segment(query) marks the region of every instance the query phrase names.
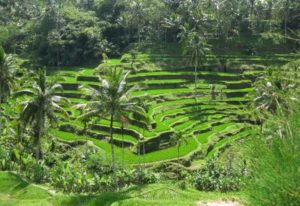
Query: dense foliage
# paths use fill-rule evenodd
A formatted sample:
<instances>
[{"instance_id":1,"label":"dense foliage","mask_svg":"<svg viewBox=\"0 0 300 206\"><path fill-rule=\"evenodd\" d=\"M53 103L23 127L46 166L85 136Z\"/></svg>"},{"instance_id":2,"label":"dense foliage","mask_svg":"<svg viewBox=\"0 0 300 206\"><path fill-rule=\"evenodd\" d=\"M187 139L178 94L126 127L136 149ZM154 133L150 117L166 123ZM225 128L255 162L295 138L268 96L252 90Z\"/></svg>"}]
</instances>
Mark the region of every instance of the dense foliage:
<instances>
[{"instance_id":1,"label":"dense foliage","mask_svg":"<svg viewBox=\"0 0 300 206\"><path fill-rule=\"evenodd\" d=\"M138 43L139 47L157 42L185 42L186 37L194 34L198 35L201 39L215 45L214 50L218 52L233 45L238 48L254 53L257 47L261 48L263 40L269 45L282 45L287 40L293 40L298 31L300 6L298 0L246 1L234 1L230 0L222 1L196 1L192 3L188 0L173 1L143 0L126 1L112 0L77 1L73 0L51 1L26 0L21 2L17 1L5 1L0 3L0 10L3 14L0 20L0 31L1 35L0 44L4 45L8 52L21 54L37 64L45 64L54 66L67 65L76 65L98 61L103 52L113 56L118 55L129 47L130 43ZM237 37L246 35L250 39L256 37L259 41L246 42Z\"/></svg>"},{"instance_id":2,"label":"dense foliage","mask_svg":"<svg viewBox=\"0 0 300 206\"><path fill-rule=\"evenodd\" d=\"M295 61L290 63L278 70L272 70L268 75L257 82L256 98L254 100L255 110L262 110L264 126L260 135L253 139L248 145L248 151L247 155L251 157L250 162L250 178L247 182L247 191L250 205L272 205L276 203L276 205L299 205L299 170L300 166L299 159L299 96L299 90L298 75L296 74L299 70L299 61ZM283 72L287 74L284 77Z\"/></svg>"}]
</instances>

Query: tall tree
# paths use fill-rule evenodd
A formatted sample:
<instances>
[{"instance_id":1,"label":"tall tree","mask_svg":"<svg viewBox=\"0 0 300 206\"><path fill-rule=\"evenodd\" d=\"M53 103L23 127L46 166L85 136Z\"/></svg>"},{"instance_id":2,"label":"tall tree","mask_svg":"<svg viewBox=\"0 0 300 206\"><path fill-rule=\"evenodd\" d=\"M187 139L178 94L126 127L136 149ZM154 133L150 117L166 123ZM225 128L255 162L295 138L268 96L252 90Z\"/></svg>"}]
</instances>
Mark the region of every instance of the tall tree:
<instances>
[{"instance_id":1,"label":"tall tree","mask_svg":"<svg viewBox=\"0 0 300 206\"><path fill-rule=\"evenodd\" d=\"M179 164L180 150L180 149L182 145L182 143L187 143L185 144L189 143L187 141L187 135L182 131L176 131L171 137L171 142L175 144L176 144L177 148L177 158L178 164ZM179 179L179 174L180 170L179 166L178 167L177 174Z\"/></svg>"},{"instance_id":2,"label":"tall tree","mask_svg":"<svg viewBox=\"0 0 300 206\"><path fill-rule=\"evenodd\" d=\"M102 83L98 89L92 88L90 87L85 89L87 93L92 96L92 100L85 105L85 113L78 118L83 119L90 117L102 115L102 117L108 117L110 121L110 140L111 148L112 170L115 171L116 167L114 141L114 122L118 121L124 124L126 122L130 122L130 114L144 114L144 110L138 103L139 97L132 96L132 92L136 90L139 86L128 87L126 82L129 72L125 73L122 68L113 67L109 69L106 74L105 79L102 79Z\"/></svg>"},{"instance_id":3,"label":"tall tree","mask_svg":"<svg viewBox=\"0 0 300 206\"><path fill-rule=\"evenodd\" d=\"M57 121L57 117L56 112L63 114L67 118L68 114L62 107L58 105L61 102L68 102L66 99L56 95L55 94L58 90L62 90L62 86L60 84L50 83L47 80L46 74L45 70L39 69L38 73L34 83L31 88L26 89L16 92L15 96L25 95L31 97L23 102L22 103L23 108L20 117L20 121L23 125L23 128L30 124L33 130L33 140L35 148L35 157L37 161L40 160L42 152L41 149L41 139L46 132L46 121L53 122Z\"/></svg>"},{"instance_id":4,"label":"tall tree","mask_svg":"<svg viewBox=\"0 0 300 206\"><path fill-rule=\"evenodd\" d=\"M184 55L188 58L190 63L194 66L194 77L195 89L194 96L196 103L197 101L197 92L198 72L198 68L204 63L207 53L208 55L209 49L208 45L206 42L205 38L200 35L197 31L193 30L184 29L182 33L184 33L181 37L181 42L183 43L184 47Z\"/></svg>"},{"instance_id":5,"label":"tall tree","mask_svg":"<svg viewBox=\"0 0 300 206\"><path fill-rule=\"evenodd\" d=\"M251 106L254 110L259 112L259 115L261 123L261 130L262 128L263 122L266 116L269 114L281 116L284 121L286 118L285 114L289 114L292 110L291 106L293 102L300 102L295 96L295 88L297 88L297 84L282 79L283 75L282 73L272 69L268 69L268 75L260 78L255 84L256 89L253 95L254 97ZM289 125L288 126L289 129Z\"/></svg>"},{"instance_id":6,"label":"tall tree","mask_svg":"<svg viewBox=\"0 0 300 206\"><path fill-rule=\"evenodd\" d=\"M16 79L15 78L15 69L13 60L12 56L8 55L5 54L4 50L0 45L0 137L2 133L2 103L6 102L5 101L5 98L11 95L12 89L14 85Z\"/></svg>"}]
</instances>

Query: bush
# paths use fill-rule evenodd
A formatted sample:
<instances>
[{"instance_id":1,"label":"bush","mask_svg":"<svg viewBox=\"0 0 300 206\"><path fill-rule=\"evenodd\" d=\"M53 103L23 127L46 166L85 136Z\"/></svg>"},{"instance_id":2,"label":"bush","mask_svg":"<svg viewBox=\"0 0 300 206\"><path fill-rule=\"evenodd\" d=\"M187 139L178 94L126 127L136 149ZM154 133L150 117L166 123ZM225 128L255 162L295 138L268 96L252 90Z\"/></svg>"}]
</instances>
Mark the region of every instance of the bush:
<instances>
[{"instance_id":1,"label":"bush","mask_svg":"<svg viewBox=\"0 0 300 206\"><path fill-rule=\"evenodd\" d=\"M267 69L265 66L257 64L252 64L250 65L244 64L240 66L240 68L243 72L246 71L253 71L257 70L259 71L263 71Z\"/></svg>"},{"instance_id":2,"label":"bush","mask_svg":"<svg viewBox=\"0 0 300 206\"><path fill-rule=\"evenodd\" d=\"M9 170L10 168L11 159L10 158L10 153L6 150L4 148L0 147L0 170Z\"/></svg>"},{"instance_id":3,"label":"bush","mask_svg":"<svg viewBox=\"0 0 300 206\"><path fill-rule=\"evenodd\" d=\"M124 63L128 63L132 61L132 58L130 54L124 54L121 58L121 62Z\"/></svg>"},{"instance_id":4,"label":"bush","mask_svg":"<svg viewBox=\"0 0 300 206\"><path fill-rule=\"evenodd\" d=\"M33 172L32 180L37 183L41 183L43 181L47 179L47 177L48 173L47 168L44 163L44 161L38 161L40 162L35 162L33 169L34 169Z\"/></svg>"},{"instance_id":5,"label":"bush","mask_svg":"<svg viewBox=\"0 0 300 206\"><path fill-rule=\"evenodd\" d=\"M192 183L196 189L203 191L220 191L222 192L237 191L240 189L241 183L241 175L226 171L226 170L217 165L215 161L213 159L208 161L205 167L197 171L191 176L192 180Z\"/></svg>"},{"instance_id":6,"label":"bush","mask_svg":"<svg viewBox=\"0 0 300 206\"><path fill-rule=\"evenodd\" d=\"M58 188L62 188L64 192L74 192L78 193L88 191L87 186L87 181L86 172L80 170L73 165L70 164L66 162L64 163L59 162L56 166L52 169L51 180L52 185Z\"/></svg>"},{"instance_id":7,"label":"bush","mask_svg":"<svg viewBox=\"0 0 300 206\"><path fill-rule=\"evenodd\" d=\"M157 182L160 178L161 178L159 173L156 173L150 170L142 169L138 169L134 171L133 176L134 174L133 179L134 180L133 182L137 184L149 184Z\"/></svg>"},{"instance_id":8,"label":"bush","mask_svg":"<svg viewBox=\"0 0 300 206\"><path fill-rule=\"evenodd\" d=\"M90 171L94 171L95 173L102 174L107 174L111 169L109 165L107 165L107 161L104 156L104 155L97 153L93 154L88 155L87 163L87 167Z\"/></svg>"}]
</instances>

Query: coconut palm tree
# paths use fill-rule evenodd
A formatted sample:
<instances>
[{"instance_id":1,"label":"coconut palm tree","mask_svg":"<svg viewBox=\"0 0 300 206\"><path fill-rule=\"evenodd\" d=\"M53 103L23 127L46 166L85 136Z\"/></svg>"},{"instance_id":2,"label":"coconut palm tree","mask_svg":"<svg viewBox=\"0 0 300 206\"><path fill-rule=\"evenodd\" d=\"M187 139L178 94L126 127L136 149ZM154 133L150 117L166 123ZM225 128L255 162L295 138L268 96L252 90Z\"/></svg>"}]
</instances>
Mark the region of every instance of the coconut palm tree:
<instances>
[{"instance_id":1,"label":"coconut palm tree","mask_svg":"<svg viewBox=\"0 0 300 206\"><path fill-rule=\"evenodd\" d=\"M88 130L90 127L92 123L92 120L90 116L84 116L81 120L83 124L83 128L82 133L86 138L86 150L85 154L87 157L88 148L87 141L88 143L88 138L87 134ZM87 104L83 103L82 104L78 104L72 107L72 108L76 108L75 109L80 111L80 115L82 116L86 114L85 113L87 109Z\"/></svg>"},{"instance_id":2,"label":"coconut palm tree","mask_svg":"<svg viewBox=\"0 0 300 206\"><path fill-rule=\"evenodd\" d=\"M10 96L16 79L15 78L15 72L16 70L14 66L13 57L9 55L6 55L2 47L0 45L0 137L2 133L2 103L4 103L6 97Z\"/></svg>"},{"instance_id":3,"label":"coconut palm tree","mask_svg":"<svg viewBox=\"0 0 300 206\"><path fill-rule=\"evenodd\" d=\"M270 113L272 115L277 114L281 116L281 117L285 119L285 114L289 114L292 110L292 106L291 108L292 103L299 100L293 94L295 90L296 84L283 81L282 76L284 76L280 73L274 72L273 68L268 70L268 75L260 78L255 85L255 90L253 94L253 100L250 104L250 106L260 113L259 117L261 125L261 131L264 119L269 116Z\"/></svg>"},{"instance_id":4,"label":"coconut palm tree","mask_svg":"<svg viewBox=\"0 0 300 206\"><path fill-rule=\"evenodd\" d=\"M145 130L145 129L151 127L151 119L149 115L146 115L143 121L144 123L143 130L143 134ZM144 140L142 144L143 148L143 165L145 169L145 162L146 164L145 159L146 149L145 140L145 136L144 139ZM144 136L144 134L142 135Z\"/></svg>"},{"instance_id":5,"label":"coconut palm tree","mask_svg":"<svg viewBox=\"0 0 300 206\"><path fill-rule=\"evenodd\" d=\"M262 77L259 81L256 82L255 88L255 94L254 92L255 97L252 104L253 104L254 108L261 110L264 110L265 112L269 112L273 114L278 113L282 114L284 110L289 111L291 110L290 106L291 100L292 102L294 98L290 91L294 86L291 84L286 85L279 79L275 76L270 75L266 77Z\"/></svg>"},{"instance_id":6,"label":"coconut palm tree","mask_svg":"<svg viewBox=\"0 0 300 206\"><path fill-rule=\"evenodd\" d=\"M180 148L182 145L182 143L188 144L187 140L188 136L182 131L176 131L171 137L170 142L176 145L177 145L177 160L179 164ZM179 166L177 172L179 173L177 174L179 178L180 167L179 169Z\"/></svg>"},{"instance_id":7,"label":"coconut palm tree","mask_svg":"<svg viewBox=\"0 0 300 206\"><path fill-rule=\"evenodd\" d=\"M56 95L55 94L58 90L62 90L62 86L60 84L48 83L45 70L40 69L31 88L26 89L19 91L15 93L16 96L25 95L30 97L22 103L22 111L20 117L20 121L23 125L23 129L27 127L27 125L31 125L33 130L33 140L35 148L35 157L37 161L40 160L42 154L41 147L41 139L46 132L46 121L53 122L57 121L57 112L62 114L67 118L68 114L62 107L58 105L61 102L67 103L68 101L66 99Z\"/></svg>"},{"instance_id":8,"label":"coconut palm tree","mask_svg":"<svg viewBox=\"0 0 300 206\"><path fill-rule=\"evenodd\" d=\"M102 84L100 85L99 89L91 88L92 87L85 88L85 92L89 94L92 98L91 101L85 104L85 113L78 118L82 119L94 116L108 117L110 121L110 140L111 148L112 170L115 171L116 167L115 162L114 133L114 122L117 121L121 122L123 124L130 123L130 116L133 114L144 114L144 109L139 105L137 100L142 97L133 97L131 93L138 88L138 84L132 87L128 87L126 82L129 72L124 72L122 68L113 67L109 69L104 79L101 80Z\"/></svg>"},{"instance_id":9,"label":"coconut palm tree","mask_svg":"<svg viewBox=\"0 0 300 206\"><path fill-rule=\"evenodd\" d=\"M148 112L149 112L149 107L150 105L145 102L152 100L150 99L152 98L146 95L142 98L139 100L139 105L145 110L145 114L143 115L138 115L135 117L138 121L142 123L142 130L143 128L142 138L139 138L138 143L138 156L140 156L142 150L143 159L142 157L144 168L145 166L145 156L146 152L145 137L145 131L150 129L152 125L151 124L152 119ZM141 143L142 141L142 145Z\"/></svg>"},{"instance_id":10,"label":"coconut palm tree","mask_svg":"<svg viewBox=\"0 0 300 206\"><path fill-rule=\"evenodd\" d=\"M179 162L180 151L180 147L182 146L182 143L186 143L187 145L187 140L188 136L182 131L176 131L171 137L171 138L170 142L173 143L175 143L177 146L177 158Z\"/></svg>"},{"instance_id":11,"label":"coconut palm tree","mask_svg":"<svg viewBox=\"0 0 300 206\"><path fill-rule=\"evenodd\" d=\"M194 96L195 94L195 101L197 101L197 91L198 73L198 69L203 63L206 57L206 55L209 51L208 45L206 43L205 39L201 37L201 36L198 32L194 31L186 32L188 31L183 31L184 34L181 35L181 41L184 45L184 49L183 54L188 57L189 61L194 67L194 73L195 91Z\"/></svg>"}]
</instances>

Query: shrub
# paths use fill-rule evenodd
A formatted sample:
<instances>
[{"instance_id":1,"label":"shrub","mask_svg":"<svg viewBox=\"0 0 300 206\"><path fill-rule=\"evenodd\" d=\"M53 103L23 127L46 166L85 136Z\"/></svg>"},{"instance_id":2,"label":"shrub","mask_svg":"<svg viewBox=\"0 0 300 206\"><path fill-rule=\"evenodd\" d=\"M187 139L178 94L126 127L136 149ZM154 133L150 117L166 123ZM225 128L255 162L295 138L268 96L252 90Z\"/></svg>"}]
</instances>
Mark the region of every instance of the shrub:
<instances>
[{"instance_id":1,"label":"shrub","mask_svg":"<svg viewBox=\"0 0 300 206\"><path fill-rule=\"evenodd\" d=\"M9 152L6 150L5 149L5 148L0 147L0 170L8 170L10 169L10 165L11 161Z\"/></svg>"},{"instance_id":2,"label":"shrub","mask_svg":"<svg viewBox=\"0 0 300 206\"><path fill-rule=\"evenodd\" d=\"M133 172L134 178L133 176L134 181L133 182L137 184L149 184L157 182L160 178L161 178L159 173L156 173L150 170L144 169L138 169Z\"/></svg>"},{"instance_id":3,"label":"shrub","mask_svg":"<svg viewBox=\"0 0 300 206\"><path fill-rule=\"evenodd\" d=\"M240 66L240 69L243 71L253 71L257 70L262 71L266 70L266 67L262 65L256 64L246 65L248 64L244 64Z\"/></svg>"},{"instance_id":4,"label":"shrub","mask_svg":"<svg viewBox=\"0 0 300 206\"><path fill-rule=\"evenodd\" d=\"M121 58L121 62L124 63L129 63L130 62L132 58L130 54L124 54Z\"/></svg>"},{"instance_id":5,"label":"shrub","mask_svg":"<svg viewBox=\"0 0 300 206\"><path fill-rule=\"evenodd\" d=\"M35 162L33 169L33 173L32 180L35 182L40 183L45 180L47 179L48 171L47 172L47 167L45 165L44 161L38 161L40 162Z\"/></svg>"},{"instance_id":6,"label":"shrub","mask_svg":"<svg viewBox=\"0 0 300 206\"><path fill-rule=\"evenodd\" d=\"M185 190L187 187L187 182L184 180L182 180L178 182L178 186L181 190Z\"/></svg>"},{"instance_id":7,"label":"shrub","mask_svg":"<svg viewBox=\"0 0 300 206\"><path fill-rule=\"evenodd\" d=\"M64 163L59 162L52 170L51 181L52 185L58 188L62 188L64 192L73 192L78 193L90 191L88 183L87 172L77 167L75 166L77 165L69 164L68 162L64 162Z\"/></svg>"},{"instance_id":8,"label":"shrub","mask_svg":"<svg viewBox=\"0 0 300 206\"><path fill-rule=\"evenodd\" d=\"M96 154L92 154L88 155L87 163L87 167L90 171L94 171L95 173L102 174L107 174L111 170L110 166L109 166L107 161L104 156L98 153L94 153Z\"/></svg>"},{"instance_id":9,"label":"shrub","mask_svg":"<svg viewBox=\"0 0 300 206\"><path fill-rule=\"evenodd\" d=\"M237 191L240 189L241 183L241 175L229 172L218 165L216 163L213 159L209 160L205 166L197 171L191 176L192 180L192 183L196 189L203 191L220 191L222 192Z\"/></svg>"}]
</instances>

